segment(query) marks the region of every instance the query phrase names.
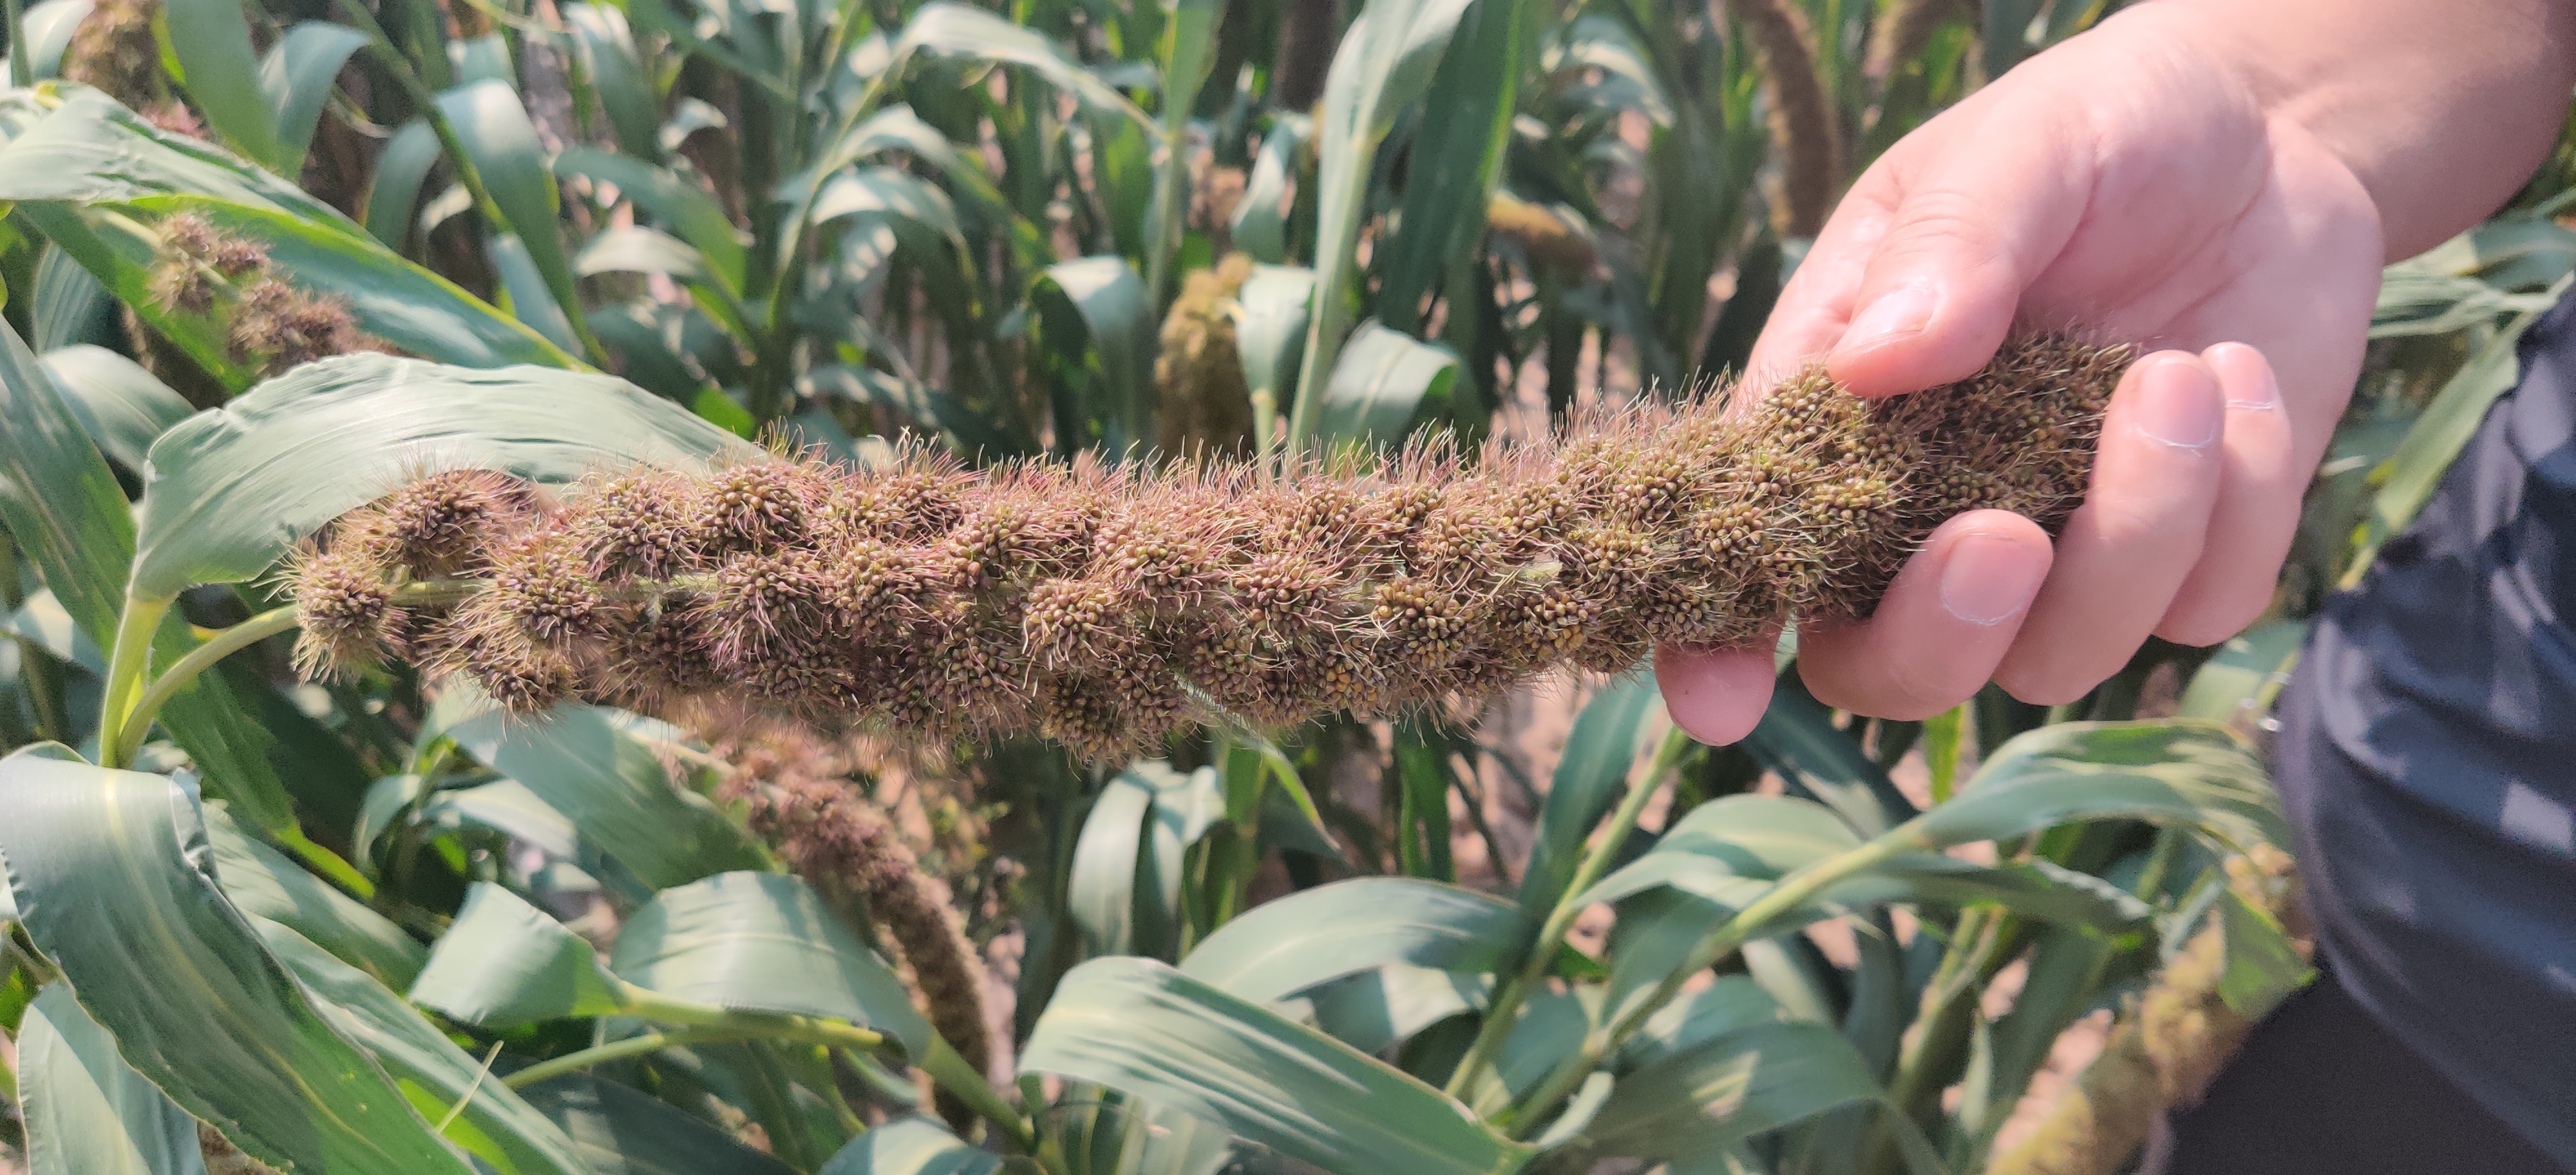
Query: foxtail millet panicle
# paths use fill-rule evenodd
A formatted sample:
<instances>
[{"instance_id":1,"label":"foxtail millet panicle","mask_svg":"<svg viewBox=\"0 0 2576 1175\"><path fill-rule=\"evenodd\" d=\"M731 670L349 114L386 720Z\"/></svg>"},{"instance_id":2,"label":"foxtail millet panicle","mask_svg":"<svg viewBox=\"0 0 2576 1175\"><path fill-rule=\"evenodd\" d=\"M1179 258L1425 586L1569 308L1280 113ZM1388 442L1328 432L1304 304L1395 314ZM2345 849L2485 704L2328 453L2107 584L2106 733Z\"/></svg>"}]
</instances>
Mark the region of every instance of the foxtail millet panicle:
<instances>
[{"instance_id":1,"label":"foxtail millet panicle","mask_svg":"<svg viewBox=\"0 0 2576 1175\"><path fill-rule=\"evenodd\" d=\"M1385 714L1494 690L1559 666L1620 672L1661 644L1738 643L1792 616L1862 616L1933 527L1961 510L2000 506L2056 528L2082 497L2101 414L2129 352L2053 338L2016 341L1984 372L1946 388L1881 401L1850 397L1819 371L1802 372L1735 412L1720 394L1595 412L1547 443L1487 447L1470 461L1437 439L1370 463L1342 454L1268 477L1240 463L1008 465L974 473L923 447L902 448L893 467L863 472L775 456L705 472L615 471L551 494L477 470L427 476L333 524L295 569L297 591L325 628L307 643L308 665L362 659L370 626L348 616L352 560L388 587L437 578L462 602L412 601L385 652L471 677L518 710L573 697L651 708L722 701L835 728L867 726L930 739L969 733L1042 732L1103 761L1148 750L1191 721L1229 716L1279 726L1335 710Z\"/></svg>"}]
</instances>

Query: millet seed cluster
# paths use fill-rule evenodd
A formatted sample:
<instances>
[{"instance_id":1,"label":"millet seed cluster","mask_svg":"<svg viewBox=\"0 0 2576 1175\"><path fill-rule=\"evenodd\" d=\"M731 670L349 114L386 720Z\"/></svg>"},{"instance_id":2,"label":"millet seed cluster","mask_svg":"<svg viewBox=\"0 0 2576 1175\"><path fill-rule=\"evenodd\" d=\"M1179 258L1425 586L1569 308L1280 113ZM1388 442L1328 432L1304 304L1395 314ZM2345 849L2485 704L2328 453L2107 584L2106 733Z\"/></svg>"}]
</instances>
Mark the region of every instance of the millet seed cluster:
<instances>
[{"instance_id":1,"label":"millet seed cluster","mask_svg":"<svg viewBox=\"0 0 2576 1175\"><path fill-rule=\"evenodd\" d=\"M1319 464L1275 478L1249 468L1016 464L974 473L920 448L877 471L774 458L709 471L635 470L594 478L556 495L489 471L432 474L338 520L294 566L304 665L319 672L392 655L436 672L464 674L515 711L576 697L665 712L694 703L756 707L837 728L870 725L912 738L1036 731L1100 760L1151 749L1180 726L1223 713L1275 727L1327 712L1385 713L1490 691L1559 666L1624 671L1660 642L1723 643L1754 637L1786 617L1866 615L1906 556L1945 518L1982 506L2018 511L2055 530L2082 495L2105 403L2129 352L2041 336L2016 342L1975 378L1916 395L1866 402L1810 371L1733 414L1720 395L1599 413L1548 444L1491 448L1469 461L1431 445L1376 463Z\"/></svg>"}]
</instances>

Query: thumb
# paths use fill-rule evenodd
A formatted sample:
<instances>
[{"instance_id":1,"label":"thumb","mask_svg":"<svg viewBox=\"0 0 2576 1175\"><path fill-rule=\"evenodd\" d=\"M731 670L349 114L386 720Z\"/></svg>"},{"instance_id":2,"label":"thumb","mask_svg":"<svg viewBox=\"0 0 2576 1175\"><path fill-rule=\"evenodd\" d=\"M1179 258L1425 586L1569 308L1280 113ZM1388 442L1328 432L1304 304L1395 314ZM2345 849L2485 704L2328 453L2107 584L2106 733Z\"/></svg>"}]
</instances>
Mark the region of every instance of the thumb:
<instances>
[{"instance_id":1,"label":"thumb","mask_svg":"<svg viewBox=\"0 0 2576 1175\"><path fill-rule=\"evenodd\" d=\"M1989 361L2012 327L2022 293L2059 254L2083 219L2091 186L2090 151L2081 146L2081 129L2034 125L2025 114L2009 128L1966 125L1927 139L1926 150L1883 160L1894 196L1885 233L1877 239L1849 304L1853 308L1843 333L1827 357L1828 372L1859 394L1877 396L1909 392L1968 377Z\"/></svg>"}]
</instances>

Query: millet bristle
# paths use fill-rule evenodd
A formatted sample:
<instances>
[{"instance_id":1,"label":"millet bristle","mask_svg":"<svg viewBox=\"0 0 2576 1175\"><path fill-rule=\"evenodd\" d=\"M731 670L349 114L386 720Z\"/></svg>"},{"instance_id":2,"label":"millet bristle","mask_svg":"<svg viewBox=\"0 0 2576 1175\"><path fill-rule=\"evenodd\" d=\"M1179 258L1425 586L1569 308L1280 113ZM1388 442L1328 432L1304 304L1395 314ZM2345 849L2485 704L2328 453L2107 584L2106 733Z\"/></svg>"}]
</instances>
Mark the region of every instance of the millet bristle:
<instances>
[{"instance_id":1,"label":"millet bristle","mask_svg":"<svg viewBox=\"0 0 2576 1175\"><path fill-rule=\"evenodd\" d=\"M433 635L393 653L480 678L493 695L526 707L571 695L651 708L718 698L837 729L867 727L927 741L973 733L1042 732L1099 761L1152 751L1171 732L1220 712L1274 726L1337 710L1383 714L1479 694L1558 667L1624 671L1659 645L1740 642L1787 618L1865 616L1908 555L1946 518L1979 506L2017 510L2054 530L2083 495L2101 414L2130 352L2054 338L2017 341L1980 375L1914 396L1862 401L1810 370L1731 412L1720 394L1599 412L1552 441L1459 456L1436 440L1370 464L1313 463L1274 478L1234 463L1188 463L1161 470L1014 463L975 474L919 447L872 472L771 458L700 473L630 470L569 488L558 507L499 474L461 470L424 478L334 524L322 549L356 548L397 588L407 577L491 585L410 622ZM309 642L315 665L360 659L363 628L344 623ZM301 576L325 600L331 561L308 559Z\"/></svg>"}]
</instances>

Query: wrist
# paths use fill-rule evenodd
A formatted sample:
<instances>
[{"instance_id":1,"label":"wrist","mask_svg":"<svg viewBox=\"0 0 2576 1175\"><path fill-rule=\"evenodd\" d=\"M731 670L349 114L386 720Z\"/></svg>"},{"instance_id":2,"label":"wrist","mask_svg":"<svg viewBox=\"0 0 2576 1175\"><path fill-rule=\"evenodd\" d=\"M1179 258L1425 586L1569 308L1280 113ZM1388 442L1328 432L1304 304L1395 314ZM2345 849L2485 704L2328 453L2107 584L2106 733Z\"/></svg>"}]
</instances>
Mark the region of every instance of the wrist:
<instances>
[{"instance_id":1,"label":"wrist","mask_svg":"<svg viewBox=\"0 0 2576 1175\"><path fill-rule=\"evenodd\" d=\"M2576 86L2576 7L2550 0L2286 0L2253 6L2237 0L2154 0L2115 17L2196 56L2242 86L2283 153L2330 160L2357 180L2379 215L2386 261L2421 252L2485 218L2521 187L2555 144Z\"/></svg>"}]
</instances>

